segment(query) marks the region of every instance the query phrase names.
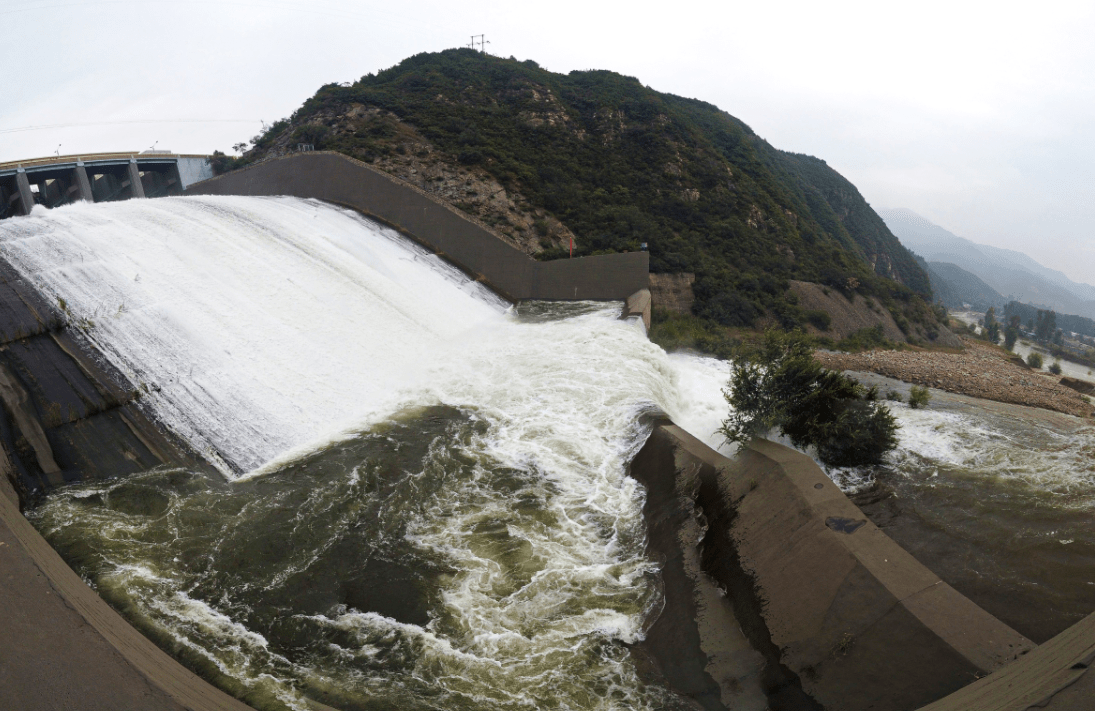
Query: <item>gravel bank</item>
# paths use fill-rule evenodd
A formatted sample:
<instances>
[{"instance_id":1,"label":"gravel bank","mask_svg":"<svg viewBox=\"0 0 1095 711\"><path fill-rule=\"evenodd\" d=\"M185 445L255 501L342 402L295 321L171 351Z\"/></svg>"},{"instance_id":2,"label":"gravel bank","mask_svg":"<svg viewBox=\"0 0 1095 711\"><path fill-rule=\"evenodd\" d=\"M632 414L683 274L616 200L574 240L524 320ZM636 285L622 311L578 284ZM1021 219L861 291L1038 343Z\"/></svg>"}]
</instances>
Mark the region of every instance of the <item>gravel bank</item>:
<instances>
[{"instance_id":1,"label":"gravel bank","mask_svg":"<svg viewBox=\"0 0 1095 711\"><path fill-rule=\"evenodd\" d=\"M949 353L934 351L907 351L877 350L853 354L817 351L814 356L823 366L836 370L850 370L874 372L907 382L990 400L1037 407L1083 417L1095 416L1095 408L1074 390L1059 384L1059 377L1026 368L1011 361L1000 349L981 342L964 339L965 350L959 353Z\"/></svg>"}]
</instances>

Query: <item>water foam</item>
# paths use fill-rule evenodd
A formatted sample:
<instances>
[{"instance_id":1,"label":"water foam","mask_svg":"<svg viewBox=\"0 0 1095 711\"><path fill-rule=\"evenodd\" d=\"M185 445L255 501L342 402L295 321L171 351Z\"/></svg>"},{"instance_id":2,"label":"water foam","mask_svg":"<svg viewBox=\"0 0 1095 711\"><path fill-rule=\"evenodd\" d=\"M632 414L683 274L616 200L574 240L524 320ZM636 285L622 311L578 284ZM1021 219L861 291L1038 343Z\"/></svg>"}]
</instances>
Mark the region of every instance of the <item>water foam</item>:
<instances>
[{"instance_id":1,"label":"water foam","mask_svg":"<svg viewBox=\"0 0 1095 711\"><path fill-rule=\"evenodd\" d=\"M146 401L158 416L202 450L224 461L226 472L243 487L242 472L277 474L356 436L376 437L370 429L394 413L443 405L459 409L473 423L435 440L421 470L404 470L410 492L432 477L430 492L407 504L398 533L420 553L447 566L430 624L419 626L353 608L327 610L324 625L356 635L339 653L358 660L410 649L417 675L458 698L470 693L488 707L530 707L549 702L604 708L642 707L648 703L624 651L603 641L637 642L659 599L652 577L657 566L644 557L643 493L625 467L649 433L649 415L666 413L715 445L727 366L690 355L669 357L646 339L640 325L617 320L618 304L543 306L539 319L516 315L466 277L388 231L346 210L290 198L183 198L70 207L0 225L0 241L14 263L39 289L65 305L69 317L124 373L149 386ZM338 674L323 666L297 667L265 651L260 635L227 611L249 584L197 600L188 593L206 571L184 571L149 541L177 544L167 516L139 519L110 508L110 494L100 486L58 495L40 510L41 522L56 535L78 522L107 549L116 575L143 590L150 587L131 571L156 569L160 580L136 604L172 635L217 658L221 671L259 686L270 683L279 700L294 683L271 678L310 678L312 685L379 691L350 664ZM371 500L359 461L302 504L297 518L330 533L326 543L283 562L262 584L274 590L309 568L354 520L349 512L330 518L347 496ZM208 507L210 499L171 492L173 507ZM458 678L461 665L474 666L480 685ZM282 510L278 495L249 507ZM240 536L233 522L223 535Z\"/></svg>"},{"instance_id":2,"label":"water foam","mask_svg":"<svg viewBox=\"0 0 1095 711\"><path fill-rule=\"evenodd\" d=\"M276 455L328 434L338 423L351 423L391 409L430 361L460 347L479 324L501 321L503 305L458 271L386 229L349 211L299 199L214 197L132 201L106 206L81 203L3 224L0 234L6 257L41 291L56 301L107 357L136 383L144 387L157 416L234 475L259 467Z\"/></svg>"}]
</instances>

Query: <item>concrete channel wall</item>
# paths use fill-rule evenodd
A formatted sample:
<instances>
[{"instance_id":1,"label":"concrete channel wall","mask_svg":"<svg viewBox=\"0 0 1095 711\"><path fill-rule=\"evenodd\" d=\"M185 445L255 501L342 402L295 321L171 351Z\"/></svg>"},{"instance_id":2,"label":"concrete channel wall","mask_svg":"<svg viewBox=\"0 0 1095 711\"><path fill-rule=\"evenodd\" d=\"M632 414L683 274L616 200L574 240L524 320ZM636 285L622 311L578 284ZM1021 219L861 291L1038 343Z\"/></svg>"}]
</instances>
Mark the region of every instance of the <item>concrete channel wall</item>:
<instances>
[{"instance_id":1,"label":"concrete channel wall","mask_svg":"<svg viewBox=\"0 0 1095 711\"><path fill-rule=\"evenodd\" d=\"M668 421L659 424L632 464L630 473L646 487L650 553L662 562L665 609L650 631L644 652L659 677L706 709L757 708L748 704L750 690L760 687L770 707L782 711L837 709L844 711L908 711L934 702L929 711L1020 711L1046 699L1053 709L1095 709L1095 697L1083 693L1095 680L1086 670L1095 655L1095 614L1039 648L947 585L874 526L809 457L778 444L760 439L729 460ZM719 634L734 619L749 646L733 634ZM1069 705L1074 697L1089 705ZM725 595L711 595L713 585Z\"/></svg>"},{"instance_id":2,"label":"concrete channel wall","mask_svg":"<svg viewBox=\"0 0 1095 711\"><path fill-rule=\"evenodd\" d=\"M21 507L47 489L67 482L122 476L162 464L201 467L203 462L150 419L139 406L139 392L119 373L111 371L56 305L46 303L0 256L0 456L0 708L27 711L77 709L88 711L183 711L242 711L249 708L191 673L129 625L74 573L20 513Z\"/></svg>"},{"instance_id":3,"label":"concrete channel wall","mask_svg":"<svg viewBox=\"0 0 1095 711\"><path fill-rule=\"evenodd\" d=\"M277 158L192 185L185 191L185 195L233 195L266 196L284 195L318 199L349 207L390 225L439 254L510 300L536 299L555 300L624 300L648 286L649 254L645 252L626 253L538 262L502 240L485 226L412 185L339 153L309 152Z\"/></svg>"}]
</instances>

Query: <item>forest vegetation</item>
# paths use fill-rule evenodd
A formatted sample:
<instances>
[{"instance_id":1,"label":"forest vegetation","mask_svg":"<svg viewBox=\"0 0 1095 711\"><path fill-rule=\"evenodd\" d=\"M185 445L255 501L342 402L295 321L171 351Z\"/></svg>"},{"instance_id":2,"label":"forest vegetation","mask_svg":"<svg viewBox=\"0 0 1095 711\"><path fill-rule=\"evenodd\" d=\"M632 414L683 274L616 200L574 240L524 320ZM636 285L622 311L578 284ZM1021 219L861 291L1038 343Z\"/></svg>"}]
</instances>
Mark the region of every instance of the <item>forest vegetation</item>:
<instances>
[{"instance_id":1,"label":"forest vegetation","mask_svg":"<svg viewBox=\"0 0 1095 711\"><path fill-rule=\"evenodd\" d=\"M536 228L548 230L548 216L574 235L574 256L649 249L652 272L695 274L692 329L712 334L704 350L716 349L725 329L773 326L790 329L824 321L799 306L787 283L793 279L819 283L852 297L855 293L876 296L904 330L910 322L935 325L929 277L852 184L818 158L777 150L735 117L706 102L653 91L634 78L600 70L553 73L532 62L501 58L466 49L420 54L354 83L325 85L290 117L265 127L241 158L218 154L216 169L225 171L287 152L302 143L378 165L412 151L469 171L484 171L524 208L537 215ZM533 255L543 260L567 257L567 246L555 244ZM504 234L510 226L502 219L492 226Z\"/></svg>"}]
</instances>

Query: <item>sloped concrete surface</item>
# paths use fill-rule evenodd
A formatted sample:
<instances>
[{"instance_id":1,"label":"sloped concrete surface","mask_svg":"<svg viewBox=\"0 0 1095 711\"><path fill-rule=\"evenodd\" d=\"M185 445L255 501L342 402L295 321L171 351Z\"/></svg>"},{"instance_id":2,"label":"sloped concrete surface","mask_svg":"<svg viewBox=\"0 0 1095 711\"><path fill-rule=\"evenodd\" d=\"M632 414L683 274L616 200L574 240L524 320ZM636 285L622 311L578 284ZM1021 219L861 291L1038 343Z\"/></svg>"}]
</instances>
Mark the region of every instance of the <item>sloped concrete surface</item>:
<instances>
[{"instance_id":1,"label":"sloped concrete surface","mask_svg":"<svg viewBox=\"0 0 1095 711\"><path fill-rule=\"evenodd\" d=\"M756 441L728 460L670 422L657 426L632 466L633 475L648 487L652 548L665 561L666 606L662 615L674 620L674 644L654 644L664 676L707 708L735 708L732 694L716 703L713 689L721 685L746 691L759 682L773 710L839 709L849 711L906 711L939 699L1025 655L1035 645L947 585L870 523L809 457L772 442ZM724 592L737 623L760 660L760 672L747 665L717 667L717 659L745 658L729 638L706 648L697 641L710 611L698 604L699 576L688 568L688 546L699 544L699 572L713 579ZM687 534L689 517L679 511L690 502L701 517L705 532L698 541ZM671 585L677 567L686 571L694 584ZM674 537L658 529L673 521ZM719 675L738 674L731 684Z\"/></svg>"},{"instance_id":2,"label":"sloped concrete surface","mask_svg":"<svg viewBox=\"0 0 1095 711\"><path fill-rule=\"evenodd\" d=\"M1095 674L1090 669L1095 660L1095 613L1041 645L1012 664L924 708L920 711L1025 711L1029 709L1047 709L1051 711L1090 711L1095 708Z\"/></svg>"},{"instance_id":3,"label":"sloped concrete surface","mask_svg":"<svg viewBox=\"0 0 1095 711\"><path fill-rule=\"evenodd\" d=\"M0 575L0 708L23 711L57 711L78 709L82 711L247 711L250 707L225 694L193 674L130 626L78 577L18 511L15 494L5 476L0 476Z\"/></svg>"}]
</instances>

